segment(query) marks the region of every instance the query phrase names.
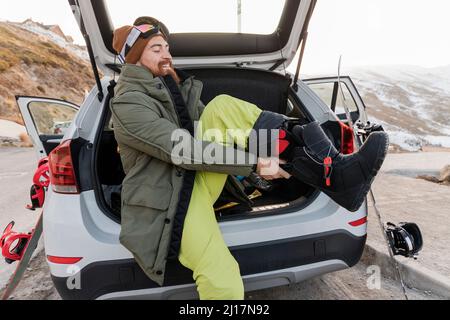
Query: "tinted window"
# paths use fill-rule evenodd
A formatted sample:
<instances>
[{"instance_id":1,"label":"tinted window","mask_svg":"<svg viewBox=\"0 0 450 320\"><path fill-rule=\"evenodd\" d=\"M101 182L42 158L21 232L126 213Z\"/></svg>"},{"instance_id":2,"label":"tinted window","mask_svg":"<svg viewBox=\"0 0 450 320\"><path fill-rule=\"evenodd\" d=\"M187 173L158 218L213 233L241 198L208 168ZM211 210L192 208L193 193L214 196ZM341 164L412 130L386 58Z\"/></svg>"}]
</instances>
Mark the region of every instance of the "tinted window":
<instances>
[{"instance_id":1,"label":"tinted window","mask_svg":"<svg viewBox=\"0 0 450 320\"><path fill-rule=\"evenodd\" d=\"M107 4L114 27L118 27L132 24L137 17L148 15L158 19L164 23L169 29L171 33L206 32L233 33L237 33L239 29L239 24L242 33L258 34L271 34L275 32L281 18L282 12L285 4L285 0L272 0L268 1L254 0L193 0L189 1L181 0L171 0L157 1L127 0L125 5L124 1L108 0ZM241 19L238 19L238 3L242 4L240 7Z\"/></svg>"},{"instance_id":2,"label":"tinted window","mask_svg":"<svg viewBox=\"0 0 450 320\"><path fill-rule=\"evenodd\" d=\"M337 114L345 114L345 110L344 105L346 104L350 112L358 112L357 106L346 84L342 82L342 90L344 94L345 102L341 92L336 82L328 82L324 83L308 84L311 89Z\"/></svg>"},{"instance_id":3,"label":"tinted window","mask_svg":"<svg viewBox=\"0 0 450 320\"><path fill-rule=\"evenodd\" d=\"M75 117L77 110L71 107L64 105L54 103L44 102L31 102L28 106L30 113L39 135L64 135L66 130L69 128L72 121Z\"/></svg>"}]
</instances>

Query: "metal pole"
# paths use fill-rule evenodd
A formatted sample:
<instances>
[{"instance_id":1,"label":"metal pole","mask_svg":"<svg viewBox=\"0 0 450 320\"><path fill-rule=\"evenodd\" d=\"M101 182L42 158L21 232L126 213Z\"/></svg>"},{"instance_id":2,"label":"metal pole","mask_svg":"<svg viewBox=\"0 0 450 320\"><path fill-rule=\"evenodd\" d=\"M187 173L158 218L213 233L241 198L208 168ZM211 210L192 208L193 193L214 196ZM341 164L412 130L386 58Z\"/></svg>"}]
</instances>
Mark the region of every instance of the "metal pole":
<instances>
[{"instance_id":1,"label":"metal pole","mask_svg":"<svg viewBox=\"0 0 450 320\"><path fill-rule=\"evenodd\" d=\"M242 4L241 0L237 0L237 13L238 33L241 33L242 31Z\"/></svg>"}]
</instances>

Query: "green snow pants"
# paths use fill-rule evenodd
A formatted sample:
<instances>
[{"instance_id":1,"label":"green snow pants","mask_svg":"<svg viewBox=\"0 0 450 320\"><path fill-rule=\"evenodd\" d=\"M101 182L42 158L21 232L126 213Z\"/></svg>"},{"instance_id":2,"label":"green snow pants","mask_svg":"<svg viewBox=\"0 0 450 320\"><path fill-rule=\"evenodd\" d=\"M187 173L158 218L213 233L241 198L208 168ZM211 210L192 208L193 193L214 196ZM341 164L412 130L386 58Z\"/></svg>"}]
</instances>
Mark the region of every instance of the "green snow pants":
<instances>
[{"instance_id":1,"label":"green snow pants","mask_svg":"<svg viewBox=\"0 0 450 320\"><path fill-rule=\"evenodd\" d=\"M222 192L228 176L224 174L197 171L193 190L183 229L179 260L182 265L193 271L193 277L196 283L199 294L201 300L244 300L244 290L243 283L240 273L239 265L231 254L224 240L216 218L213 206ZM206 107L200 119L202 130L198 130L197 134L201 131L205 132L209 129L219 130L224 138L226 129L242 129L242 135L234 141L239 147L245 148L248 136L262 112L256 105L225 95L221 95L212 100ZM195 138L210 141L214 140L203 136ZM222 144L229 144L224 141L215 141Z\"/></svg>"}]
</instances>

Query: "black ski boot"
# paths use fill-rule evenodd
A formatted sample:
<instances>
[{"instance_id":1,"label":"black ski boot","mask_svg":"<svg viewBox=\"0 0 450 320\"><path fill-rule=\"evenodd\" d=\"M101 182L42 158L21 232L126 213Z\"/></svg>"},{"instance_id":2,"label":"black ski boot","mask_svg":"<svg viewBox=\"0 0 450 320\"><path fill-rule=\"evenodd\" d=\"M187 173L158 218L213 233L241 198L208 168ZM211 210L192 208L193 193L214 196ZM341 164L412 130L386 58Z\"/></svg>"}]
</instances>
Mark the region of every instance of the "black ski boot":
<instances>
[{"instance_id":1,"label":"black ski boot","mask_svg":"<svg viewBox=\"0 0 450 320\"><path fill-rule=\"evenodd\" d=\"M375 132L371 134L358 152L350 155L344 155L338 152L317 121L303 126L295 126L292 130L292 134L298 145L294 148L292 160L282 167L293 176L305 183L315 187L326 194L339 205L352 212L357 211L362 205L374 179L382 165L386 156L389 144L388 135L383 132Z\"/></svg>"}]
</instances>

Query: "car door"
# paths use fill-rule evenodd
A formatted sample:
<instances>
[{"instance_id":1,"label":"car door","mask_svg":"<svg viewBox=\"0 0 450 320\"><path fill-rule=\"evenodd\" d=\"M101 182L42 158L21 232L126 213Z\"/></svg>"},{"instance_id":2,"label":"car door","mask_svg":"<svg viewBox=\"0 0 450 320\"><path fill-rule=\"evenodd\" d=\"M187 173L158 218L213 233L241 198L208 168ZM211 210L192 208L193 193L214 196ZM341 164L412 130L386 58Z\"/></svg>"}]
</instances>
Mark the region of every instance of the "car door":
<instances>
[{"instance_id":1,"label":"car door","mask_svg":"<svg viewBox=\"0 0 450 320\"><path fill-rule=\"evenodd\" d=\"M79 106L69 102L61 100L45 98L21 96L17 96L16 100L24 121L28 134L33 142L38 159L44 158L61 143L65 134L79 110Z\"/></svg>"},{"instance_id":2,"label":"car door","mask_svg":"<svg viewBox=\"0 0 450 320\"><path fill-rule=\"evenodd\" d=\"M349 76L338 78L339 77L316 78L303 80L326 104L338 117L342 122L347 123L347 118L344 105L348 106L353 123L361 122L365 124L367 121L367 116L364 103L353 82Z\"/></svg>"}]
</instances>

